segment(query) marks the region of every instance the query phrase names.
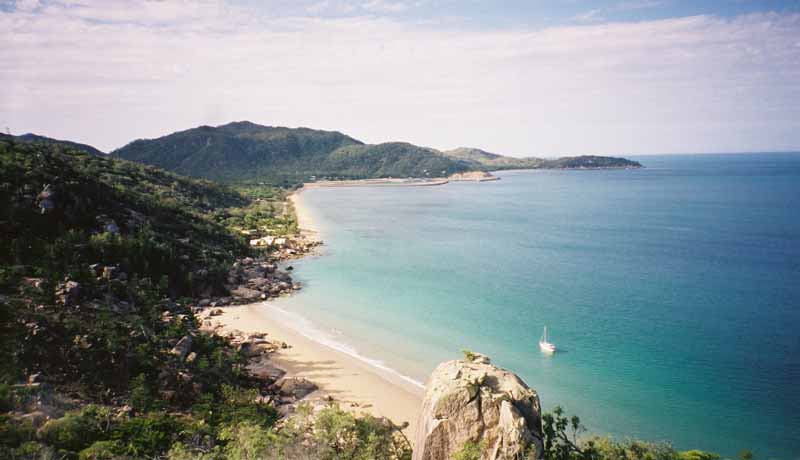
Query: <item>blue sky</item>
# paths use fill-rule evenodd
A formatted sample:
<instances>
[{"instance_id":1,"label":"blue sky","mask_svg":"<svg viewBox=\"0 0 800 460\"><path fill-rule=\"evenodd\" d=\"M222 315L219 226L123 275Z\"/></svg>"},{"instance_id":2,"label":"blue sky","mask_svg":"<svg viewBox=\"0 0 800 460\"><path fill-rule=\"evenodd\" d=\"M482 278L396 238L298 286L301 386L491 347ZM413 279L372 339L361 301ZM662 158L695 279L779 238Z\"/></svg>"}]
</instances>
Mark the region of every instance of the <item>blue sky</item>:
<instances>
[{"instance_id":1,"label":"blue sky","mask_svg":"<svg viewBox=\"0 0 800 460\"><path fill-rule=\"evenodd\" d=\"M730 1L626 0L593 2L573 0L528 1L448 0L21 0L0 0L0 61L0 124L15 133L31 132L89 143L109 151L137 138L153 137L203 124L215 125L243 119L268 125L301 126L342 131L367 142L401 140L441 149L470 146L512 155L630 154L800 150L800 1Z\"/></svg>"},{"instance_id":2,"label":"blue sky","mask_svg":"<svg viewBox=\"0 0 800 460\"><path fill-rule=\"evenodd\" d=\"M282 15L315 15L323 17L344 17L362 14L384 15L407 21L457 21L480 27L507 27L532 26L543 27L560 25L628 21L643 21L701 15L713 15L721 17L734 17L739 15L762 12L790 13L800 11L800 0L781 0L765 1L743 0L711 0L701 1L679 0L603 0L596 1L576 0L386 0L323 0L271 2L267 6L264 1L248 0L236 0L238 4Z\"/></svg>"}]
</instances>

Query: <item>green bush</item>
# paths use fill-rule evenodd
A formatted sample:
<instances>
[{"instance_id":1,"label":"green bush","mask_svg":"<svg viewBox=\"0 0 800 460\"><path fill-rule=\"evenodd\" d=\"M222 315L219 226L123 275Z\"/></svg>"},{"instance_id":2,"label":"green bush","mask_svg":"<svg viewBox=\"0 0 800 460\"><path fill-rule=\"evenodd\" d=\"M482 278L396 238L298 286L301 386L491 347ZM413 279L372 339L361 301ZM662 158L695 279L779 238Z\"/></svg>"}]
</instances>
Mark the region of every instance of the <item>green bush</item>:
<instances>
[{"instance_id":1,"label":"green bush","mask_svg":"<svg viewBox=\"0 0 800 460\"><path fill-rule=\"evenodd\" d=\"M149 383L147 376L144 374L139 374L130 382L130 403L134 410L140 413L145 412L153 407L155 403L155 394L153 389Z\"/></svg>"},{"instance_id":2,"label":"green bush","mask_svg":"<svg viewBox=\"0 0 800 460\"><path fill-rule=\"evenodd\" d=\"M78 458L81 460L121 460L124 458L118 454L123 448L115 441L96 441L89 447L80 451Z\"/></svg>"},{"instance_id":3,"label":"green bush","mask_svg":"<svg viewBox=\"0 0 800 460\"><path fill-rule=\"evenodd\" d=\"M66 458L66 455L57 453L53 448L37 442L31 441L23 443L20 447L10 449L0 446L0 458L18 460L60 460Z\"/></svg>"},{"instance_id":4,"label":"green bush","mask_svg":"<svg viewBox=\"0 0 800 460\"><path fill-rule=\"evenodd\" d=\"M355 460L409 460L411 456L411 446L399 427L386 420L366 414L358 416L343 410L336 404L331 404L312 417L310 406L301 405L296 414L280 432L279 445L282 458L314 458L322 460L336 460L345 458Z\"/></svg>"},{"instance_id":5,"label":"green bush","mask_svg":"<svg viewBox=\"0 0 800 460\"><path fill-rule=\"evenodd\" d=\"M119 447L119 453L136 457L153 457L169 450L182 427L180 422L173 417L163 413L151 413L131 418L121 423L114 428L111 437Z\"/></svg>"},{"instance_id":6,"label":"green bush","mask_svg":"<svg viewBox=\"0 0 800 460\"><path fill-rule=\"evenodd\" d=\"M35 429L29 421L24 422L19 420L13 419L7 415L0 415L0 445L14 448L18 447L24 443L35 439Z\"/></svg>"},{"instance_id":7,"label":"green bush","mask_svg":"<svg viewBox=\"0 0 800 460\"><path fill-rule=\"evenodd\" d=\"M486 449L486 445L485 440L479 443L477 442L469 441L464 444L460 450L453 454L452 459L455 460L480 460L483 454Z\"/></svg>"},{"instance_id":8,"label":"green bush","mask_svg":"<svg viewBox=\"0 0 800 460\"><path fill-rule=\"evenodd\" d=\"M252 422L244 422L226 427L220 434L220 439L227 442L225 449L225 456L226 460L251 460L268 458L270 452L277 450L277 436L269 430L259 425Z\"/></svg>"},{"instance_id":9,"label":"green bush","mask_svg":"<svg viewBox=\"0 0 800 460\"><path fill-rule=\"evenodd\" d=\"M690 450L688 451L680 452L678 455L679 460L717 460L721 458L720 455L714 453L697 450Z\"/></svg>"},{"instance_id":10,"label":"green bush","mask_svg":"<svg viewBox=\"0 0 800 460\"><path fill-rule=\"evenodd\" d=\"M0 412L7 412L13 410L15 406L15 400L14 395L12 389L9 384L4 384L0 383Z\"/></svg>"},{"instance_id":11,"label":"green bush","mask_svg":"<svg viewBox=\"0 0 800 460\"><path fill-rule=\"evenodd\" d=\"M49 421L42 426L39 431L39 436L42 441L49 445L59 449L71 452L78 452L99 440L106 434L110 424L110 415L107 410L91 405L86 407L79 412L68 414L61 418Z\"/></svg>"}]
</instances>

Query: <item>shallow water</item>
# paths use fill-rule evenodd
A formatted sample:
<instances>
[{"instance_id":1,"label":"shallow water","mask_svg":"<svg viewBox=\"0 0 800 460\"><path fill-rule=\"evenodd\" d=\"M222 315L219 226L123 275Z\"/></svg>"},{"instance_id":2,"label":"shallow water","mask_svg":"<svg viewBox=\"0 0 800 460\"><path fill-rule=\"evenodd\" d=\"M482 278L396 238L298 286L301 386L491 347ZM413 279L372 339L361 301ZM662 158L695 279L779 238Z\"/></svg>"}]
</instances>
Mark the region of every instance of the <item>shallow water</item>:
<instances>
[{"instance_id":1,"label":"shallow water","mask_svg":"<svg viewBox=\"0 0 800 460\"><path fill-rule=\"evenodd\" d=\"M439 187L310 189L303 196L326 242L324 255L297 262L295 274L307 287L298 295L276 303L309 319L327 338L422 382L438 362L459 356L464 347L489 354L497 364L515 371L538 391L545 409L557 404L581 416L589 431L673 442L680 449L701 448L733 456L743 448L753 449L759 458L800 458L800 211L800 154L638 157L647 169L610 171L523 171L499 173L503 180L485 183L454 183ZM541 355L536 344L545 324L560 351L551 357Z\"/></svg>"}]
</instances>

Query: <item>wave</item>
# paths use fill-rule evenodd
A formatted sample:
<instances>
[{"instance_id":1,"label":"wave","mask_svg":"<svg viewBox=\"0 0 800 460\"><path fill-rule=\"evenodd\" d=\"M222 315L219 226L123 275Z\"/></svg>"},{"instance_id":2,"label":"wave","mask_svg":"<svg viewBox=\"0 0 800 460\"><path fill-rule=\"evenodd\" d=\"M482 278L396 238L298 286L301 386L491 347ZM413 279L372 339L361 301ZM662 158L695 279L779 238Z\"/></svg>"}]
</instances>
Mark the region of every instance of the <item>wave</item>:
<instances>
[{"instance_id":1,"label":"wave","mask_svg":"<svg viewBox=\"0 0 800 460\"><path fill-rule=\"evenodd\" d=\"M343 337L342 331L334 329L329 333L324 331L319 328L311 321L299 314L285 310L267 301L260 304L272 313L272 319L293 330L312 341L345 354L396 378L420 388L425 389L425 384L392 368L382 361L362 355L354 347L333 338L332 334Z\"/></svg>"}]
</instances>

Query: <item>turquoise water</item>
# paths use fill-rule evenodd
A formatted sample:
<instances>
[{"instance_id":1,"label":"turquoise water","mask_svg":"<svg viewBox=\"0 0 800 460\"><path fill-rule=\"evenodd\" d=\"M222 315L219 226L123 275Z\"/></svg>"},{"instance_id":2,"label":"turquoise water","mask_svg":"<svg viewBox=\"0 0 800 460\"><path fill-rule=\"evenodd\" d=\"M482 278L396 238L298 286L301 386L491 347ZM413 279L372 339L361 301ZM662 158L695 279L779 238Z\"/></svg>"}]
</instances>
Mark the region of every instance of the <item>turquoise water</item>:
<instances>
[{"instance_id":1,"label":"turquoise water","mask_svg":"<svg viewBox=\"0 0 800 460\"><path fill-rule=\"evenodd\" d=\"M618 171L524 171L499 173L503 180L489 183L455 183L440 187L312 189L303 195L326 241L325 254L295 263L296 275L307 287L301 294L277 303L309 319L335 339L422 382L438 362L459 356L464 347L489 354L495 363L515 371L537 390L546 409L557 404L581 416L589 431L654 440L669 440L680 449L701 448L732 456L748 447L760 458L800 459L800 209L800 154L641 157L647 169ZM538 351L537 341L545 324L561 351L549 358Z\"/></svg>"}]
</instances>

